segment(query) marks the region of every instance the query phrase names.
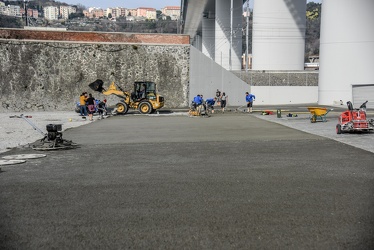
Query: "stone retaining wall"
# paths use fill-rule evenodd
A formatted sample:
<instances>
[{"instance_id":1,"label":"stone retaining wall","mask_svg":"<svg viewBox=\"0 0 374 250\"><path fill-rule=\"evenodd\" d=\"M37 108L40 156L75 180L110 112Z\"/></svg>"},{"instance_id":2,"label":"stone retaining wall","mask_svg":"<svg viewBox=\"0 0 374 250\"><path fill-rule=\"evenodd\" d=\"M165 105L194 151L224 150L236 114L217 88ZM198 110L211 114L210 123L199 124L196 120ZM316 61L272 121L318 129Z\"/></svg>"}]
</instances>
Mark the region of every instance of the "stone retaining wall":
<instances>
[{"instance_id":1,"label":"stone retaining wall","mask_svg":"<svg viewBox=\"0 0 374 250\"><path fill-rule=\"evenodd\" d=\"M107 87L113 80L127 90L131 90L133 81L149 80L157 83L159 92L165 97L166 102L165 107L184 107L188 105L189 76L190 45L172 44L155 45L145 44L101 43L30 41L7 39L0 39L0 112L48 110L72 110L82 91L92 92L87 85L97 79L102 79ZM111 97L109 105L118 101L118 97ZM106 98L101 94L95 92L94 96L101 99Z\"/></svg>"}]
</instances>

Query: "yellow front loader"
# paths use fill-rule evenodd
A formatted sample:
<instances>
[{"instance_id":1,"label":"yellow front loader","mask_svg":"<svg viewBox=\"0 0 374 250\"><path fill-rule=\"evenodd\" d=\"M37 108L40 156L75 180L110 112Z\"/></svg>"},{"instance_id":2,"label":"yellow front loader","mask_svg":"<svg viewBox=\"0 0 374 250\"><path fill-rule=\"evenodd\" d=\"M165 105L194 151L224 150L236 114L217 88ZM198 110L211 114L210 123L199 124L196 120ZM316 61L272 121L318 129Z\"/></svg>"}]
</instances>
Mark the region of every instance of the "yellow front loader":
<instances>
[{"instance_id":1,"label":"yellow front loader","mask_svg":"<svg viewBox=\"0 0 374 250\"><path fill-rule=\"evenodd\" d=\"M125 91L118 85L112 82L107 90L103 88L103 81L99 79L89 85L90 88L101 93L105 95L115 95L121 99L116 105L116 112L119 114L126 114L130 108L137 110L143 114L149 114L154 112L164 106L164 97L158 94L157 93L156 85L154 82L146 81L142 81L134 82L134 88L132 92Z\"/></svg>"}]
</instances>

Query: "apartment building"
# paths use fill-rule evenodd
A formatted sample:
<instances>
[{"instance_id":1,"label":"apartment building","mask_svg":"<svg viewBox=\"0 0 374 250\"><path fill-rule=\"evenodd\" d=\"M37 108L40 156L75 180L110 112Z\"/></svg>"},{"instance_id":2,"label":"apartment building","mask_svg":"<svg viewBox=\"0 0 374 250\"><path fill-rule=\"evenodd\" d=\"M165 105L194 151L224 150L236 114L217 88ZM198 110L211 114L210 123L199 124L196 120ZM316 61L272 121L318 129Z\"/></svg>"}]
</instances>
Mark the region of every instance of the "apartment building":
<instances>
[{"instance_id":1,"label":"apartment building","mask_svg":"<svg viewBox=\"0 0 374 250\"><path fill-rule=\"evenodd\" d=\"M161 9L162 14L164 14L166 16L180 16L180 7L178 6L167 6Z\"/></svg>"},{"instance_id":2,"label":"apartment building","mask_svg":"<svg viewBox=\"0 0 374 250\"><path fill-rule=\"evenodd\" d=\"M120 7L112 8L108 8L104 10L95 7L91 7L87 10L84 10L83 13L87 18L93 18L110 17L115 18L123 16L141 17L153 20L157 19L157 13L155 8L144 7L140 7L136 9L129 9ZM167 6L162 9L162 13L166 16L170 16L174 20L179 19L180 13L180 6Z\"/></svg>"},{"instance_id":3,"label":"apartment building","mask_svg":"<svg viewBox=\"0 0 374 250\"><path fill-rule=\"evenodd\" d=\"M117 17L126 16L126 8L116 7L117 8L112 8L112 17Z\"/></svg>"},{"instance_id":4,"label":"apartment building","mask_svg":"<svg viewBox=\"0 0 374 250\"><path fill-rule=\"evenodd\" d=\"M39 13L38 10L34 9L27 9L27 16L30 17L37 19L39 17ZM22 7L20 10L22 17L25 13L25 11Z\"/></svg>"},{"instance_id":5,"label":"apartment building","mask_svg":"<svg viewBox=\"0 0 374 250\"><path fill-rule=\"evenodd\" d=\"M127 9L126 16L130 16L128 15L133 16L135 16L133 17L137 16L137 9Z\"/></svg>"},{"instance_id":6,"label":"apartment building","mask_svg":"<svg viewBox=\"0 0 374 250\"><path fill-rule=\"evenodd\" d=\"M120 12L120 16L126 16L127 14L127 9L125 8L118 8L119 12Z\"/></svg>"},{"instance_id":7,"label":"apartment building","mask_svg":"<svg viewBox=\"0 0 374 250\"><path fill-rule=\"evenodd\" d=\"M44 7L44 18L48 20L58 20L59 14L59 8L54 6L48 6Z\"/></svg>"},{"instance_id":8,"label":"apartment building","mask_svg":"<svg viewBox=\"0 0 374 250\"><path fill-rule=\"evenodd\" d=\"M10 5L9 12L10 14L8 15L13 16L21 16L20 9L22 9L18 6Z\"/></svg>"},{"instance_id":9,"label":"apartment building","mask_svg":"<svg viewBox=\"0 0 374 250\"><path fill-rule=\"evenodd\" d=\"M104 10L104 16L106 17L110 17L108 16L116 17L112 15L114 15L116 11L113 11L113 8L106 8L108 9Z\"/></svg>"},{"instance_id":10,"label":"apartment building","mask_svg":"<svg viewBox=\"0 0 374 250\"><path fill-rule=\"evenodd\" d=\"M0 13L2 15L8 15L8 13L7 6L3 5L1 5L2 2L0 2Z\"/></svg>"},{"instance_id":11,"label":"apartment building","mask_svg":"<svg viewBox=\"0 0 374 250\"><path fill-rule=\"evenodd\" d=\"M152 8L144 7L139 7L137 10L137 16L140 17L144 17L148 19L156 19L156 9Z\"/></svg>"},{"instance_id":12,"label":"apartment building","mask_svg":"<svg viewBox=\"0 0 374 250\"><path fill-rule=\"evenodd\" d=\"M62 19L68 19L70 14L72 13L76 13L76 8L72 6L60 6L60 15Z\"/></svg>"},{"instance_id":13,"label":"apartment building","mask_svg":"<svg viewBox=\"0 0 374 250\"><path fill-rule=\"evenodd\" d=\"M156 9L152 10L147 10L146 14L146 18L152 20L158 19L157 18L157 14Z\"/></svg>"},{"instance_id":14,"label":"apartment building","mask_svg":"<svg viewBox=\"0 0 374 250\"><path fill-rule=\"evenodd\" d=\"M179 20L180 18L180 7L178 6L166 6L166 7L161 9L161 11L163 15L163 19L166 19L166 17L170 17L172 21L173 20Z\"/></svg>"},{"instance_id":15,"label":"apartment building","mask_svg":"<svg viewBox=\"0 0 374 250\"><path fill-rule=\"evenodd\" d=\"M109 14L111 14L112 18L118 18L116 17L126 16L126 8L123 8L117 7L115 8L107 8L104 14L104 16L109 17Z\"/></svg>"},{"instance_id":16,"label":"apartment building","mask_svg":"<svg viewBox=\"0 0 374 250\"><path fill-rule=\"evenodd\" d=\"M102 18L107 15L107 10L103 11L105 10L99 8L93 7L89 8L88 10L84 10L83 13L86 16L84 17L91 18Z\"/></svg>"},{"instance_id":17,"label":"apartment building","mask_svg":"<svg viewBox=\"0 0 374 250\"><path fill-rule=\"evenodd\" d=\"M21 8L19 6L13 5L9 5L5 6L0 6L0 14L10 16L21 17Z\"/></svg>"},{"instance_id":18,"label":"apartment building","mask_svg":"<svg viewBox=\"0 0 374 250\"><path fill-rule=\"evenodd\" d=\"M27 15L30 17L37 19L39 17L39 13L38 10L34 9L27 9Z\"/></svg>"}]
</instances>

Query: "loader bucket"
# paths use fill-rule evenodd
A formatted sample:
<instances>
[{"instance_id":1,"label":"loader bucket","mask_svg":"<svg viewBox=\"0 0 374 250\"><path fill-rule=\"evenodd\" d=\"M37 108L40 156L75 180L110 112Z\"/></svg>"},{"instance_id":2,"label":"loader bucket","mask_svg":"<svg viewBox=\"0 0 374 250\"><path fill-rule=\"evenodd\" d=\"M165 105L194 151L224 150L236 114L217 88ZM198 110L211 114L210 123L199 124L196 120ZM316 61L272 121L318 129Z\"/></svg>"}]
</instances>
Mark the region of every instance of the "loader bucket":
<instances>
[{"instance_id":1,"label":"loader bucket","mask_svg":"<svg viewBox=\"0 0 374 250\"><path fill-rule=\"evenodd\" d=\"M99 92L103 92L104 90L103 86L102 88L104 82L102 80L98 79L97 80L93 82L88 85L92 90Z\"/></svg>"}]
</instances>

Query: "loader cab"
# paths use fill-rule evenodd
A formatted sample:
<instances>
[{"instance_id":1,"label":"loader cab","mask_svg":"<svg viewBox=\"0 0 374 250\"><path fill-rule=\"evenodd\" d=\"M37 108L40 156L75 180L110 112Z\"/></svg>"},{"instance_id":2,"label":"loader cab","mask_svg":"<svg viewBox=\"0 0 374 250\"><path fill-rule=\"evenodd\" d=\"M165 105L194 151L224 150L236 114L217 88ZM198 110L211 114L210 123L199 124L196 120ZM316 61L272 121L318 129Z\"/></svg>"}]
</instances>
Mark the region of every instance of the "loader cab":
<instances>
[{"instance_id":1,"label":"loader cab","mask_svg":"<svg viewBox=\"0 0 374 250\"><path fill-rule=\"evenodd\" d=\"M145 99L150 100L154 100L157 98L156 95L156 84L153 82L141 81L143 82L135 82L134 85L134 90L131 96L133 100L140 100Z\"/></svg>"}]
</instances>

